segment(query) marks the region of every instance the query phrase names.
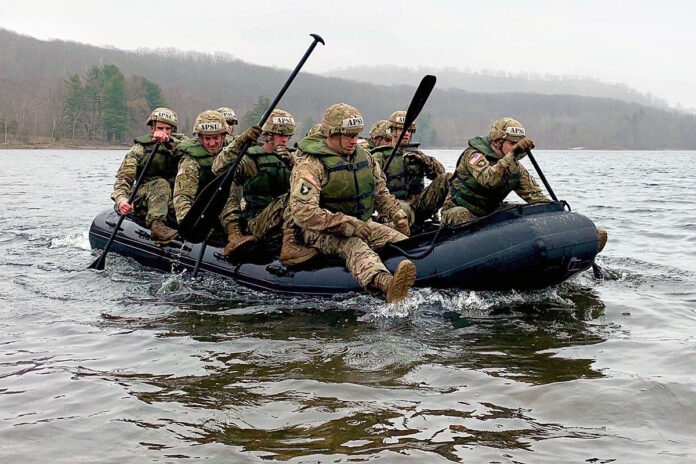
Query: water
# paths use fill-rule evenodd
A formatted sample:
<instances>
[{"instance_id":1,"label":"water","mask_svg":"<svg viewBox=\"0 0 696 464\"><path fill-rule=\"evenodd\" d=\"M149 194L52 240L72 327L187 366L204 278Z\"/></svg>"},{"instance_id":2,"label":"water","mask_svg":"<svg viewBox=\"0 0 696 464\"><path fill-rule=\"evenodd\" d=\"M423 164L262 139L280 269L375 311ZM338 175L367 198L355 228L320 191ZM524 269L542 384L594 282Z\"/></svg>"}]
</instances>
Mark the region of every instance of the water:
<instances>
[{"instance_id":1,"label":"water","mask_svg":"<svg viewBox=\"0 0 696 464\"><path fill-rule=\"evenodd\" d=\"M95 257L89 249L87 231L93 217L110 204L111 183L124 151L5 151L1 151L0 273L0 462L53 463L236 462L400 462L555 463L562 462L691 463L696 461L696 213L694 152L537 151L537 159L556 194L609 232L609 243L597 261L613 278L598 283L588 271L556 287L534 292L486 292L418 290L398 308L364 295L327 299L292 298L251 291L229 281L208 276L194 282L186 275L157 273L125 258L109 255L105 272L85 270ZM450 171L459 152L438 153Z\"/></svg>"}]
</instances>

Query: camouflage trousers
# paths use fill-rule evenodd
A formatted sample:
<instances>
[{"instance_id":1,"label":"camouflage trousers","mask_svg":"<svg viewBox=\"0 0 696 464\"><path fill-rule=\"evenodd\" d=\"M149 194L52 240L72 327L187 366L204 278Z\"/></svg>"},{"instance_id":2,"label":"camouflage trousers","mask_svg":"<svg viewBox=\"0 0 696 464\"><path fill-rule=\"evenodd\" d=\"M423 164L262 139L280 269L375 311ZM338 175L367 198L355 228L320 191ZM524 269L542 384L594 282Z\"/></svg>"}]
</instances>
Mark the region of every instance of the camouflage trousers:
<instances>
[{"instance_id":1,"label":"camouflage trousers","mask_svg":"<svg viewBox=\"0 0 696 464\"><path fill-rule=\"evenodd\" d=\"M145 215L145 221L146 227L150 227L154 220L165 221L171 204L172 194L172 189L168 181L162 178L158 178L141 185L134 199L133 205L134 214L141 217ZM117 204L114 209L118 210Z\"/></svg>"},{"instance_id":2,"label":"camouflage trousers","mask_svg":"<svg viewBox=\"0 0 696 464\"><path fill-rule=\"evenodd\" d=\"M347 269L356 280L363 288L368 289L375 275L381 272L389 272L374 250L384 247L387 243L396 242L407 238L406 236L384 225L370 220L366 221L371 231L370 239L366 242L356 237L347 237L330 234L323 234L303 229L304 240L307 245L316 248L324 254L337 255L345 260Z\"/></svg>"},{"instance_id":3,"label":"camouflage trousers","mask_svg":"<svg viewBox=\"0 0 696 464\"><path fill-rule=\"evenodd\" d=\"M284 194L276 198L255 216L246 221L246 230L253 235L260 241L268 243L268 242L279 241L282 237L282 227L288 200L288 194ZM219 217L222 225L225 231L231 222L239 221L244 217L238 207L242 192L234 188L230 193L230 197L237 195L238 202L229 199Z\"/></svg>"},{"instance_id":4,"label":"camouflage trousers","mask_svg":"<svg viewBox=\"0 0 696 464\"><path fill-rule=\"evenodd\" d=\"M447 198L443 206L441 216L442 214L442 223L448 225L454 226L459 225L478 219L478 217L465 207L456 205L450 198ZM511 204L507 202L503 202L494 210L497 211L506 208Z\"/></svg>"},{"instance_id":5,"label":"camouflage trousers","mask_svg":"<svg viewBox=\"0 0 696 464\"><path fill-rule=\"evenodd\" d=\"M403 200L399 200L402 210L408 215L409 227L416 223L422 223L426 220L432 218L439 210L443 205L449 189L449 181L452 175L451 173L443 173L437 177L419 194L411 198L407 201ZM390 225L389 221L381 219L378 221Z\"/></svg>"}]
</instances>

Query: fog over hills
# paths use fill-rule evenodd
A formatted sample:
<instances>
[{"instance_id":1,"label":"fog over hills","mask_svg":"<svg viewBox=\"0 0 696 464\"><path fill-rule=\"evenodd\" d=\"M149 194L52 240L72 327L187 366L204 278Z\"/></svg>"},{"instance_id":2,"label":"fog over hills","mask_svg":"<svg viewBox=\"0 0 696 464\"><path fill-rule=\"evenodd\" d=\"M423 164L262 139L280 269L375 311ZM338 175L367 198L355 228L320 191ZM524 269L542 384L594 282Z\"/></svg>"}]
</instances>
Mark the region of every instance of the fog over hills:
<instances>
[{"instance_id":1,"label":"fog over hills","mask_svg":"<svg viewBox=\"0 0 696 464\"><path fill-rule=\"evenodd\" d=\"M666 101L654 95L642 93L624 84L613 84L583 76L563 76L547 74L508 73L484 70L480 71L462 70L453 68L439 69L429 69L415 66L407 67L384 65L363 65L334 69L322 74L331 77L337 77L375 84L392 85L401 83L405 80L413 81L426 74L436 74L438 79L438 87L445 89L450 88L462 89L471 92L494 93L510 93L527 92L551 95L558 94L608 98L665 108L670 108Z\"/></svg>"},{"instance_id":2,"label":"fog over hills","mask_svg":"<svg viewBox=\"0 0 696 464\"><path fill-rule=\"evenodd\" d=\"M586 79L544 79L519 76L492 76L450 71L437 71L438 83L417 122L419 128L416 137L428 147L464 147L470 137L486 133L492 121L501 116L512 116L523 122L539 148L563 148L576 147L618 149L696 149L696 116L668 108L654 97L639 94L624 86L604 84ZM3 140L3 127L14 129L9 138L28 139L33 136L65 138L65 109L69 78L74 75L84 76L92 66L116 65L129 83L138 75L157 84L167 105L179 113L181 130L189 134L196 115L206 109L230 105L242 118L262 96L272 99L290 74L290 70L250 64L228 55L185 52L171 49L128 51L63 41L42 41L0 28L0 144ZM279 105L292 113L300 126L320 121L325 109L333 103L348 102L363 112L368 127L377 120L387 118L393 110L406 109L424 70L393 70L362 67L340 72L341 78L300 73ZM146 131L142 113L134 111L128 138ZM364 74L379 75L380 85L365 82Z\"/></svg>"}]
</instances>

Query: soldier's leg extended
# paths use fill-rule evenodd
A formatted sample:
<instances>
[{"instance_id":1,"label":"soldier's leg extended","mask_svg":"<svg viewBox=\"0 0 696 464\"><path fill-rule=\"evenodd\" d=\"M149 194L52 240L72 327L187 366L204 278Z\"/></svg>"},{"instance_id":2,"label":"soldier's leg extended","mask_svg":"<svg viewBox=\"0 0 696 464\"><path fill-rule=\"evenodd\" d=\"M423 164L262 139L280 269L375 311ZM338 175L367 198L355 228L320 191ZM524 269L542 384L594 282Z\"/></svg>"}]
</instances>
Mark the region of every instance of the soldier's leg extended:
<instances>
[{"instance_id":1,"label":"soldier's leg extended","mask_svg":"<svg viewBox=\"0 0 696 464\"><path fill-rule=\"evenodd\" d=\"M241 216L241 211L239 205L239 191L237 186L233 183L230 189L230 194L224 207L219 216L220 223L227 234L227 243L223 252L225 256L232 256L236 251L246 249L248 252L250 245L243 247L243 245L251 244L256 241L256 237L252 235L244 235L240 224Z\"/></svg>"},{"instance_id":2,"label":"soldier's leg extended","mask_svg":"<svg viewBox=\"0 0 696 464\"><path fill-rule=\"evenodd\" d=\"M412 206L415 213L415 222L421 223L435 216L436 220L438 210L442 207L447 195L449 188L449 182L453 173L443 173L434 179L416 199L412 202Z\"/></svg>"},{"instance_id":3,"label":"soldier's leg extended","mask_svg":"<svg viewBox=\"0 0 696 464\"><path fill-rule=\"evenodd\" d=\"M286 194L275 199L269 204L257 215L248 221L247 228L259 241L269 242L277 240L279 241L282 235L282 228L284 211L287 205L287 201L288 195Z\"/></svg>"},{"instance_id":4,"label":"soldier's leg extended","mask_svg":"<svg viewBox=\"0 0 696 464\"><path fill-rule=\"evenodd\" d=\"M399 301L407 297L409 288L415 283L416 271L415 265L407 259L401 262L393 276L384 265L379 257L366 242L356 237L338 237L333 235L319 234L304 230L305 242L326 254L337 255L345 260L347 269L360 285L368 291L379 290L386 296L387 302ZM377 244L385 244L391 241L398 241L406 236L383 225L368 221L372 232L370 239L371 245L377 247Z\"/></svg>"}]
</instances>

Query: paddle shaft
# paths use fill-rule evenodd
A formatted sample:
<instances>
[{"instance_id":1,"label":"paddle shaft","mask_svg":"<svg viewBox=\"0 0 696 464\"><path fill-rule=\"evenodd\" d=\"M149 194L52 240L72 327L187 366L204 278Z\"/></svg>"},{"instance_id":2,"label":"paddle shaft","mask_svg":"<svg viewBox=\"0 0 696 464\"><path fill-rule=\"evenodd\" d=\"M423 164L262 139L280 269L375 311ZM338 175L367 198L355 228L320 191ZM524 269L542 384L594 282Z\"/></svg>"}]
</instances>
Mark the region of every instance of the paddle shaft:
<instances>
[{"instance_id":1,"label":"paddle shaft","mask_svg":"<svg viewBox=\"0 0 696 464\"><path fill-rule=\"evenodd\" d=\"M207 240L204 240L201 244L201 248L194 267L192 275L193 278L197 277L204 254L207 247Z\"/></svg>"},{"instance_id":2,"label":"paddle shaft","mask_svg":"<svg viewBox=\"0 0 696 464\"><path fill-rule=\"evenodd\" d=\"M527 153L537 173L545 186L551 197L554 201L558 201L556 196L546 178L540 168L535 158L531 152L531 150L528 150Z\"/></svg>"},{"instance_id":3,"label":"paddle shaft","mask_svg":"<svg viewBox=\"0 0 696 464\"><path fill-rule=\"evenodd\" d=\"M390 155L382 170L385 174L395 154L399 148L405 134L420 113L432 90L436 82L436 77L432 75L425 75L422 79L417 89L407 110L404 123L404 126Z\"/></svg>"},{"instance_id":4,"label":"paddle shaft","mask_svg":"<svg viewBox=\"0 0 696 464\"><path fill-rule=\"evenodd\" d=\"M217 178L203 190L192 206L187 215L194 214L195 219L190 224L185 217L180 225L179 232L182 237L194 243L199 243L203 238L203 234L207 234L225 203L220 200L227 197L234 174L242 159L253 142L248 140L242 147L233 163L223 175ZM316 34L310 34L314 39L304 55L262 117L258 125L262 126L275 108L315 48L318 42L324 44L323 38ZM199 204L204 204L199 213L197 212Z\"/></svg>"},{"instance_id":5,"label":"paddle shaft","mask_svg":"<svg viewBox=\"0 0 696 464\"><path fill-rule=\"evenodd\" d=\"M145 176L148 171L152 161L159 148L160 142L156 142L140 174L137 179L127 202L132 205L136 195L144 180ZM116 225L100 257L89 266L90 269L104 270L105 264L105 258L126 215L120 215Z\"/></svg>"}]
</instances>

